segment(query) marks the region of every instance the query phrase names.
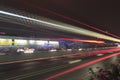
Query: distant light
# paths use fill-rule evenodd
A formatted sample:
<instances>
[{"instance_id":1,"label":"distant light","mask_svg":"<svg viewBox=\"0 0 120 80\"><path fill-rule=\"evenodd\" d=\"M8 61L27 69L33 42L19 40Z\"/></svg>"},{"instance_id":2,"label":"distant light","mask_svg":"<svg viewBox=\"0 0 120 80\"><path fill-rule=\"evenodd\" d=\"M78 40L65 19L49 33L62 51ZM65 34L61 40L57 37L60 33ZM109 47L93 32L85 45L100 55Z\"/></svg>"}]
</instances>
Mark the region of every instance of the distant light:
<instances>
[{"instance_id":1,"label":"distant light","mask_svg":"<svg viewBox=\"0 0 120 80\"><path fill-rule=\"evenodd\" d=\"M5 35L7 33L3 32L0 32L0 34Z\"/></svg>"},{"instance_id":2,"label":"distant light","mask_svg":"<svg viewBox=\"0 0 120 80\"><path fill-rule=\"evenodd\" d=\"M84 49L80 48L77 50L81 51Z\"/></svg>"},{"instance_id":3,"label":"distant light","mask_svg":"<svg viewBox=\"0 0 120 80\"><path fill-rule=\"evenodd\" d=\"M27 41L28 40L16 39L15 40L15 44L18 45L27 45L28 44Z\"/></svg>"},{"instance_id":4,"label":"distant light","mask_svg":"<svg viewBox=\"0 0 120 80\"><path fill-rule=\"evenodd\" d=\"M48 51L52 52L56 52L58 50L54 49L52 49Z\"/></svg>"},{"instance_id":5,"label":"distant light","mask_svg":"<svg viewBox=\"0 0 120 80\"><path fill-rule=\"evenodd\" d=\"M29 40L30 45L31 44L35 44L36 41L34 40Z\"/></svg>"},{"instance_id":6,"label":"distant light","mask_svg":"<svg viewBox=\"0 0 120 80\"><path fill-rule=\"evenodd\" d=\"M43 45L48 44L48 41L44 41L38 40L36 42L37 45Z\"/></svg>"},{"instance_id":7,"label":"distant light","mask_svg":"<svg viewBox=\"0 0 120 80\"><path fill-rule=\"evenodd\" d=\"M72 49L67 49L67 51L72 51Z\"/></svg>"},{"instance_id":8,"label":"distant light","mask_svg":"<svg viewBox=\"0 0 120 80\"><path fill-rule=\"evenodd\" d=\"M29 50L25 50L24 53L34 53L35 49L27 49Z\"/></svg>"}]
</instances>

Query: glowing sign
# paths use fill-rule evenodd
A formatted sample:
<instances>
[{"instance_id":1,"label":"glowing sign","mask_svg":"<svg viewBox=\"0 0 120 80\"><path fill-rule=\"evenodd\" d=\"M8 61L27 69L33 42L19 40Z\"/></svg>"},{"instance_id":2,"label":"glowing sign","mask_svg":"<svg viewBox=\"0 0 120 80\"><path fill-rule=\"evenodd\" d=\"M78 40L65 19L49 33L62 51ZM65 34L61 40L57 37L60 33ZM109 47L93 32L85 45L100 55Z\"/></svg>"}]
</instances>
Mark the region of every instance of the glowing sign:
<instances>
[{"instance_id":1,"label":"glowing sign","mask_svg":"<svg viewBox=\"0 0 120 80\"><path fill-rule=\"evenodd\" d=\"M6 39L0 38L0 45L12 45L12 39Z\"/></svg>"},{"instance_id":2,"label":"glowing sign","mask_svg":"<svg viewBox=\"0 0 120 80\"><path fill-rule=\"evenodd\" d=\"M58 47L59 46L59 42L57 41L49 41L49 45L54 47Z\"/></svg>"},{"instance_id":3,"label":"glowing sign","mask_svg":"<svg viewBox=\"0 0 120 80\"><path fill-rule=\"evenodd\" d=\"M39 45L43 45L48 44L48 41L39 41L41 40L35 42L37 43L35 44Z\"/></svg>"},{"instance_id":4,"label":"glowing sign","mask_svg":"<svg viewBox=\"0 0 120 80\"><path fill-rule=\"evenodd\" d=\"M29 44L35 44L36 41L34 40L29 40Z\"/></svg>"},{"instance_id":5,"label":"glowing sign","mask_svg":"<svg viewBox=\"0 0 120 80\"><path fill-rule=\"evenodd\" d=\"M15 39L14 44L17 45L27 45L28 43L28 41L26 40L19 39Z\"/></svg>"}]
</instances>

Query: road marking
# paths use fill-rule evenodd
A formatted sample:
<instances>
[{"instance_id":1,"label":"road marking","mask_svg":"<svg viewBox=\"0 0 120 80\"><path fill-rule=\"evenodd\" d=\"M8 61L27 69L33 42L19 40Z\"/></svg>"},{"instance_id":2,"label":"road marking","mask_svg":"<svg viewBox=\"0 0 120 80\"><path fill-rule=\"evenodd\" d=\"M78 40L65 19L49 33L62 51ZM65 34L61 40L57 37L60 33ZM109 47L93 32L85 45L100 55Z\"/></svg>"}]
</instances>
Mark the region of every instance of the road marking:
<instances>
[{"instance_id":1,"label":"road marking","mask_svg":"<svg viewBox=\"0 0 120 80\"><path fill-rule=\"evenodd\" d=\"M46 63L48 64L40 65L41 67L50 66L51 64L55 64L53 63ZM11 70L13 71L8 71L0 73L0 75L2 74L6 74L4 73L8 72L6 73L15 71L17 70ZM28 67L27 68L27 69L26 68L22 70L19 71L24 71L28 69L32 67L30 66Z\"/></svg>"},{"instance_id":2,"label":"road marking","mask_svg":"<svg viewBox=\"0 0 120 80\"><path fill-rule=\"evenodd\" d=\"M108 56L103 57L95 60L90 61L81 65L79 65L64 71L53 75L46 78L43 80L52 80L56 78L64 75L75 71L85 67L99 62L107 59L115 56L120 55L120 51L119 53L112 54Z\"/></svg>"},{"instance_id":3,"label":"road marking","mask_svg":"<svg viewBox=\"0 0 120 80\"><path fill-rule=\"evenodd\" d=\"M53 71L64 68L70 66L70 64L65 64L67 65L63 65L54 67L47 69L42 70L30 73L22 75L20 75L6 79L7 80L19 80L30 77L35 76L42 74L43 74Z\"/></svg>"},{"instance_id":4,"label":"road marking","mask_svg":"<svg viewBox=\"0 0 120 80\"><path fill-rule=\"evenodd\" d=\"M0 65L9 64L17 63L26 62L34 61L41 60L45 60L49 58L35 58L37 59L33 59L21 60L8 62L0 62Z\"/></svg>"},{"instance_id":5,"label":"road marking","mask_svg":"<svg viewBox=\"0 0 120 80\"><path fill-rule=\"evenodd\" d=\"M77 63L83 61L81 59L77 60L70 61L67 63L72 64Z\"/></svg>"},{"instance_id":6,"label":"road marking","mask_svg":"<svg viewBox=\"0 0 120 80\"><path fill-rule=\"evenodd\" d=\"M105 54L97 54L97 56L103 56Z\"/></svg>"}]
</instances>

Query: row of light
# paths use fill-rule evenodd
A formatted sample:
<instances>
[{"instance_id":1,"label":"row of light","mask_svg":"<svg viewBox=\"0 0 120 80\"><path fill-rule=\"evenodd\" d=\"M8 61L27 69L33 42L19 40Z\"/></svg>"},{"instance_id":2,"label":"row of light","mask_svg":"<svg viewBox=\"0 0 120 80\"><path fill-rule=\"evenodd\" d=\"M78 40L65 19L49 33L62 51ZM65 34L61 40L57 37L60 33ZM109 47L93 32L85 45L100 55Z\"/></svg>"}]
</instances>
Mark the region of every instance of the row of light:
<instances>
[{"instance_id":1,"label":"row of light","mask_svg":"<svg viewBox=\"0 0 120 80\"><path fill-rule=\"evenodd\" d=\"M116 38L115 38L102 34L88 30L82 28L76 27L72 25L67 24L55 21L49 19L45 19L41 18L37 19L25 16L21 15L8 12L0 10L0 14L2 14L0 16L3 16L7 18L9 16L15 19L19 19L17 18L24 20L24 21L28 21L28 20L35 23L39 25L39 26L42 25L47 28L51 28L64 31L70 32L78 34L80 34L88 36L95 37L108 40L118 42L120 42L120 40Z\"/></svg>"},{"instance_id":2,"label":"row of light","mask_svg":"<svg viewBox=\"0 0 120 80\"><path fill-rule=\"evenodd\" d=\"M85 42L92 43L103 44L105 42L103 41L91 40L84 40L78 39L66 38L56 38L56 40L65 40L70 41L81 42Z\"/></svg>"}]
</instances>

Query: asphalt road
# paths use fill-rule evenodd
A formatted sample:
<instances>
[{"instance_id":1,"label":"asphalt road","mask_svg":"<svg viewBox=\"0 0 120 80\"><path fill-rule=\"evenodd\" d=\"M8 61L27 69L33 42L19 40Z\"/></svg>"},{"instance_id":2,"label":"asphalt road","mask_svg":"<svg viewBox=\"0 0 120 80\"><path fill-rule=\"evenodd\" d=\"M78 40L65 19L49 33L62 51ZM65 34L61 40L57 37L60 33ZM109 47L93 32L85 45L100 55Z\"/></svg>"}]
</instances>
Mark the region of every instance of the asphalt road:
<instances>
[{"instance_id":1,"label":"asphalt road","mask_svg":"<svg viewBox=\"0 0 120 80\"><path fill-rule=\"evenodd\" d=\"M100 56L96 56L84 58L79 58L79 56L73 56L57 58L53 58L46 60L38 61L26 62L22 63L8 64L4 65L0 65L0 80L86 80L88 74L89 76L89 68L93 68L96 69L98 67L106 67L107 64L113 62L115 62L118 58L119 60L120 56L115 56L111 58L107 59L103 61L101 61L95 64L92 64L86 67L85 65L84 68L78 69L70 73L65 74L61 76L57 77L53 79L48 79L52 76L53 77L55 75L60 73L71 69L84 64L101 58L107 56L114 54L117 54L115 53L110 53L105 55Z\"/></svg>"},{"instance_id":2,"label":"asphalt road","mask_svg":"<svg viewBox=\"0 0 120 80\"><path fill-rule=\"evenodd\" d=\"M101 61L95 64L90 65L81 69L79 69L75 71L68 74L65 74L65 75L56 78L54 80L88 80L92 74L93 74L89 72L89 69L92 68L94 72L97 72L100 68L109 68L111 65L110 65L111 63L117 63L118 59L120 59L120 55L119 56L115 56L111 58ZM73 69L77 67L72 68ZM84 59L83 60L84 60ZM94 61L94 60L93 60ZM84 61L83 62L84 62ZM46 80L47 80L47 79Z\"/></svg>"}]
</instances>

